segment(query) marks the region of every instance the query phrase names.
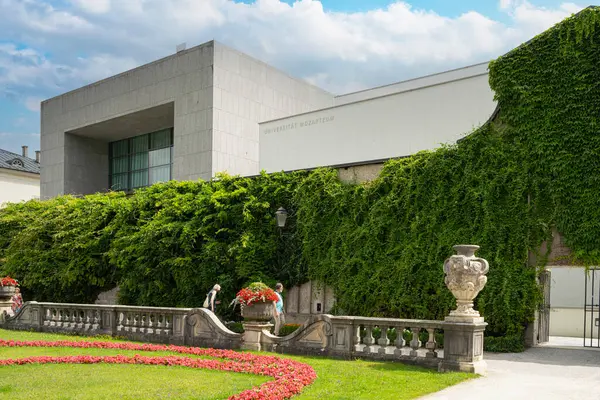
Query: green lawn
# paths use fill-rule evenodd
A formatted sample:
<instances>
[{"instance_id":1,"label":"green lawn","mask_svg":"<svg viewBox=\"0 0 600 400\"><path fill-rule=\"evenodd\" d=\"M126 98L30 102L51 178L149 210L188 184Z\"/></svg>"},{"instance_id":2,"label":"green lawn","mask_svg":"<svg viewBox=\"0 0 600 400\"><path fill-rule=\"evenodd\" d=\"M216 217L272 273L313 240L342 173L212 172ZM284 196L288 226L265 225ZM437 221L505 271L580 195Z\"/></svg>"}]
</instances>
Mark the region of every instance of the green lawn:
<instances>
[{"instance_id":1,"label":"green lawn","mask_svg":"<svg viewBox=\"0 0 600 400\"><path fill-rule=\"evenodd\" d=\"M60 364L52 365L0 366L0 399L18 398L69 399L224 399L230 395L261 384L271 378L245 374L177 367L132 365L77 365ZM360 361L343 361L324 358L288 356L293 359L312 365L319 378L310 386L306 387L298 399L361 399L396 400L413 399L474 377L471 373L438 373L434 371L395 363ZM131 355L144 353L138 351L62 348L10 348L0 347L0 358L20 358L29 356L102 355ZM29 340L96 340L83 337L0 330L0 339ZM163 352L153 352L146 355L167 355L175 353ZM100 341L114 341L103 337Z\"/></svg>"}]
</instances>

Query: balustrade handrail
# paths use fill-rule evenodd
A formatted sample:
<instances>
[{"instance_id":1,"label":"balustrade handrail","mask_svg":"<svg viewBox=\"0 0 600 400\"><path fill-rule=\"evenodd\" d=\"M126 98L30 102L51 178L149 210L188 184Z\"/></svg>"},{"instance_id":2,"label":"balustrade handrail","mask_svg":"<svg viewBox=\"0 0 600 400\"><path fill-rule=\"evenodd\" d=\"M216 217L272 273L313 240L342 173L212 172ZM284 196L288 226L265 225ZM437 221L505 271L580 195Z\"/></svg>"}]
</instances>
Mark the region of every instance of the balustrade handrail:
<instances>
[{"instance_id":1,"label":"balustrade handrail","mask_svg":"<svg viewBox=\"0 0 600 400\"><path fill-rule=\"evenodd\" d=\"M413 319L387 318L352 316L336 316L325 314L324 316L333 321L350 321L359 324L373 325L396 326L415 327L435 329L443 329L445 324L444 321L431 320Z\"/></svg>"},{"instance_id":2,"label":"balustrade handrail","mask_svg":"<svg viewBox=\"0 0 600 400\"><path fill-rule=\"evenodd\" d=\"M38 302L34 301L29 301L24 303L24 306L28 304L37 305L49 308L71 308L94 309L100 309L109 311L124 311L165 312L179 312L186 313L193 309L191 308L165 307L151 307L143 306L121 305L110 305L90 304L68 303Z\"/></svg>"}]
</instances>

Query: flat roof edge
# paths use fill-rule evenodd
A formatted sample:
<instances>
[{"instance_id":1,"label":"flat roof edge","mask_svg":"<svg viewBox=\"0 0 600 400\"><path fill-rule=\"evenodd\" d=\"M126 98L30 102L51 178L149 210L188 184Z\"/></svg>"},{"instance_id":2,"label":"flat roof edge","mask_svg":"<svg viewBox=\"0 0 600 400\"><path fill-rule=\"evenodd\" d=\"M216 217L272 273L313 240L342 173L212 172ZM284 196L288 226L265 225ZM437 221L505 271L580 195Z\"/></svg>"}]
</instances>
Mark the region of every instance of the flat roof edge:
<instances>
[{"instance_id":1,"label":"flat roof edge","mask_svg":"<svg viewBox=\"0 0 600 400\"><path fill-rule=\"evenodd\" d=\"M341 104L314 110L284 117L259 122L259 126L263 124L280 121L296 117L334 109L365 102L412 92L428 88L465 80L488 74L486 73L480 73L467 76L421 86L392 93L390 93L353 101Z\"/></svg>"},{"instance_id":2,"label":"flat roof edge","mask_svg":"<svg viewBox=\"0 0 600 400\"><path fill-rule=\"evenodd\" d=\"M132 72L164 61L171 58L194 51L200 48L212 45L214 45L215 41L211 40L206 42L181 51L173 53L150 62L143 64L131 69L122 72L85 85L68 91L63 93L44 100L40 103L43 104L67 95L108 81L119 77Z\"/></svg>"},{"instance_id":3,"label":"flat roof edge","mask_svg":"<svg viewBox=\"0 0 600 400\"><path fill-rule=\"evenodd\" d=\"M435 73L404 80L391 83L357 91L335 96L336 99L345 97L374 90L381 89L397 85L416 81L442 75L478 67L484 65L489 65L490 61L483 62L469 65L440 72ZM448 79L447 81L439 82L440 83L451 82L457 79ZM482 75L480 73L473 73L472 75L466 77ZM427 85L422 86L426 87Z\"/></svg>"}]
</instances>

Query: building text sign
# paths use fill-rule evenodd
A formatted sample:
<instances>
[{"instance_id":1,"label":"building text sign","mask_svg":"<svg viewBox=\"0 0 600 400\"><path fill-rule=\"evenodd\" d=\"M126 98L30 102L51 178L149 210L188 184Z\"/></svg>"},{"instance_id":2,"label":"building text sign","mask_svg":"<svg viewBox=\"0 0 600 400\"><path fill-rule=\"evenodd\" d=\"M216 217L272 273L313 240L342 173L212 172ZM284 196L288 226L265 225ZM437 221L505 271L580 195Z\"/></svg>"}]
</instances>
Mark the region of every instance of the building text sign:
<instances>
[{"instance_id":1,"label":"building text sign","mask_svg":"<svg viewBox=\"0 0 600 400\"><path fill-rule=\"evenodd\" d=\"M310 126L332 122L334 120L334 116L327 116L325 117L311 118L298 122L293 122L283 123L277 126L270 128L265 129L264 133L267 134L281 132Z\"/></svg>"}]
</instances>

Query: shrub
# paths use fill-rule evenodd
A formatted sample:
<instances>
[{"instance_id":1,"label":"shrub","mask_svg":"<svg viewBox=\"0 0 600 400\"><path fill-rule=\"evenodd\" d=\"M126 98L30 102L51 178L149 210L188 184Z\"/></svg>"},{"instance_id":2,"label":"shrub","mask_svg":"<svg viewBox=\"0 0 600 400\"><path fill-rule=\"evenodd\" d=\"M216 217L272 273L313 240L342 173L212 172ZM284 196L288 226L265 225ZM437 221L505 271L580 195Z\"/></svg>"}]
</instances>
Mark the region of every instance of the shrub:
<instances>
[{"instance_id":1,"label":"shrub","mask_svg":"<svg viewBox=\"0 0 600 400\"><path fill-rule=\"evenodd\" d=\"M280 328L279 336L286 336L291 334L297 330L301 325L299 324L285 324L284 326Z\"/></svg>"}]
</instances>

